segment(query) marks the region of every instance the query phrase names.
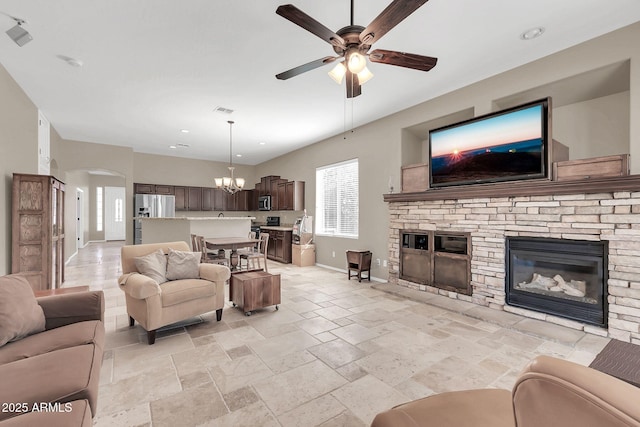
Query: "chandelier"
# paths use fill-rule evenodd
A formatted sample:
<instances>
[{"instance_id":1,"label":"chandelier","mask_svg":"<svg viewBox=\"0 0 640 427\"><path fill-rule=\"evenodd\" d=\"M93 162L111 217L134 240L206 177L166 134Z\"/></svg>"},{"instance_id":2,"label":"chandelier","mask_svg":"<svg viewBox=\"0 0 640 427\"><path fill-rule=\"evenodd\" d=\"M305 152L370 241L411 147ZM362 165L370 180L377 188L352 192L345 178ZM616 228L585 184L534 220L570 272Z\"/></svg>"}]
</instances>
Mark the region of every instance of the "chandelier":
<instances>
[{"instance_id":1,"label":"chandelier","mask_svg":"<svg viewBox=\"0 0 640 427\"><path fill-rule=\"evenodd\" d=\"M245 182L244 178L234 178L234 169L232 161L232 126L234 123L234 121L228 121L230 128L230 136L229 165L230 177L214 178L215 183L217 188L222 189L226 192L230 194L234 194L239 191L244 187Z\"/></svg>"}]
</instances>

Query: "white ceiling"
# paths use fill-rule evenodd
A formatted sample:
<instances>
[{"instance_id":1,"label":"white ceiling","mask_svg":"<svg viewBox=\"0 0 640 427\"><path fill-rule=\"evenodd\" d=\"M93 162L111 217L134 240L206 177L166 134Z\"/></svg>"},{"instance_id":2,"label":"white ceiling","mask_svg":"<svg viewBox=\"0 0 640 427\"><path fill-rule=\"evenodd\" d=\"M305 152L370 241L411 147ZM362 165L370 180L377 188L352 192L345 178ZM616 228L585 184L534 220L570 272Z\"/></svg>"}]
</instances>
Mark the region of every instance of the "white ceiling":
<instances>
[{"instance_id":1,"label":"white ceiling","mask_svg":"<svg viewBox=\"0 0 640 427\"><path fill-rule=\"evenodd\" d=\"M375 77L363 86L361 96L346 102L344 82L340 87L327 76L329 65L285 81L276 80L275 74L334 53L330 45L274 13L281 1L163 0L0 0L0 31L4 32L15 24L6 14L24 19L34 40L21 48L0 33L0 62L65 139L132 147L139 152L221 161L229 161L229 120L235 120L233 132L234 162L253 165L343 132L346 127L356 127L488 77L640 20L640 0L431 0L378 41L373 47L439 57L438 65L428 73L381 64L368 64ZM291 0L294 5L334 31L349 24L350 0ZM355 0L355 24L367 26L391 0ZM543 37L525 42L518 37L522 32L538 25L546 28ZM83 67L72 68L58 56L72 57L83 62ZM233 109L231 116L214 112L216 106ZM175 144L188 144L188 148L169 149Z\"/></svg>"}]
</instances>

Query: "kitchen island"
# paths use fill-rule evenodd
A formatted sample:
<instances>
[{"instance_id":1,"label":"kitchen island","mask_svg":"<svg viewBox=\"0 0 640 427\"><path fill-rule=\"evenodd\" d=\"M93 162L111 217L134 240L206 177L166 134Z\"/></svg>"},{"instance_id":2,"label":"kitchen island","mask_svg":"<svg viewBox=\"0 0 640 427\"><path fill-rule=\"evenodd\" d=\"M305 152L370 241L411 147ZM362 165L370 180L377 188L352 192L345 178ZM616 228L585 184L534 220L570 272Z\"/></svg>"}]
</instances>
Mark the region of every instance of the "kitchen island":
<instances>
[{"instance_id":1,"label":"kitchen island","mask_svg":"<svg viewBox=\"0 0 640 427\"><path fill-rule=\"evenodd\" d=\"M190 244L191 240L191 234L199 235L206 238L225 237L247 237L251 230L251 223L256 217L183 217L161 218L149 218L143 217L138 219L142 222L142 243L157 243L177 241L184 241Z\"/></svg>"}]
</instances>

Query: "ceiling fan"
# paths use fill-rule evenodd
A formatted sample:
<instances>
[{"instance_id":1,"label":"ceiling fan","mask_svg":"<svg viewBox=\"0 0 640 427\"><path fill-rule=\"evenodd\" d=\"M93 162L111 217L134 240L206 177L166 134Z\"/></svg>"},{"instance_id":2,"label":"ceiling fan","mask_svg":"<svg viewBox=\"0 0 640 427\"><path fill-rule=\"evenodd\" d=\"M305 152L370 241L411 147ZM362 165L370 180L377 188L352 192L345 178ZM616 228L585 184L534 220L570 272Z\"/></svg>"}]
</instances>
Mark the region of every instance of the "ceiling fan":
<instances>
[{"instance_id":1,"label":"ceiling fan","mask_svg":"<svg viewBox=\"0 0 640 427\"><path fill-rule=\"evenodd\" d=\"M343 58L329 74L337 83L341 83L342 79L346 77L347 98L358 97L361 93L361 85L374 76L366 67L366 56L371 62L381 63L424 71L429 71L437 64L437 58L395 51L379 49L368 52L372 44L380 39L389 31L429 0L393 0L366 28L353 23L354 0L351 0L351 24L334 32L291 4L282 5L277 8L276 13L281 16L331 44L337 56L327 56L291 69L276 75L276 79L285 80Z\"/></svg>"}]
</instances>

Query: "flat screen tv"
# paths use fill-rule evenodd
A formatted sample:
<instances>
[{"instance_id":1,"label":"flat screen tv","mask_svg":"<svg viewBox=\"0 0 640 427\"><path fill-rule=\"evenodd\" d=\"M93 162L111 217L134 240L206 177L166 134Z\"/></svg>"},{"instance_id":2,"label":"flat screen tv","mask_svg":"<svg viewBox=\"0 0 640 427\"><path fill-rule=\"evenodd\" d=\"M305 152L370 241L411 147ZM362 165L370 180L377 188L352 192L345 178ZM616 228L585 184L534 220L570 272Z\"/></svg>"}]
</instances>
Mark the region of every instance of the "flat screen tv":
<instances>
[{"instance_id":1,"label":"flat screen tv","mask_svg":"<svg viewBox=\"0 0 640 427\"><path fill-rule=\"evenodd\" d=\"M550 139L550 98L543 99L429 131L430 187L435 189L439 187L548 177L548 167Z\"/></svg>"}]
</instances>

